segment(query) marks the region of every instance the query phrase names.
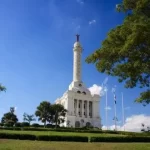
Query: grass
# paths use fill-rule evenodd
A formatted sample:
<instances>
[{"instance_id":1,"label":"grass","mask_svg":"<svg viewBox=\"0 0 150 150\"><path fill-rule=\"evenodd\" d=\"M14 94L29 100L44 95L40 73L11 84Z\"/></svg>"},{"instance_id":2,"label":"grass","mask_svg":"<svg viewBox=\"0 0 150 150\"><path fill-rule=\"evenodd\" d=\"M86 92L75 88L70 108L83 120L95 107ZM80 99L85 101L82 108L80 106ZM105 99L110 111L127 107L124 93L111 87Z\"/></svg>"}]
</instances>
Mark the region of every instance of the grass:
<instances>
[{"instance_id":1,"label":"grass","mask_svg":"<svg viewBox=\"0 0 150 150\"><path fill-rule=\"evenodd\" d=\"M36 150L72 150L150 150L150 144L148 143L129 143L84 143L60 142L49 142L33 141L29 141L11 140L0 140L0 150Z\"/></svg>"},{"instance_id":2,"label":"grass","mask_svg":"<svg viewBox=\"0 0 150 150\"><path fill-rule=\"evenodd\" d=\"M0 130L0 133L14 133L23 134L21 133L25 134L40 135L57 135L72 136L86 136L90 137L93 136L95 137L106 136L104 137L108 136L106 137L110 136L108 137L120 136L124 136L126 135L116 134L111 134L105 133L107 134L103 133L81 133L77 132L79 133L75 132L64 132L50 131L21 131L7 130Z\"/></svg>"}]
</instances>

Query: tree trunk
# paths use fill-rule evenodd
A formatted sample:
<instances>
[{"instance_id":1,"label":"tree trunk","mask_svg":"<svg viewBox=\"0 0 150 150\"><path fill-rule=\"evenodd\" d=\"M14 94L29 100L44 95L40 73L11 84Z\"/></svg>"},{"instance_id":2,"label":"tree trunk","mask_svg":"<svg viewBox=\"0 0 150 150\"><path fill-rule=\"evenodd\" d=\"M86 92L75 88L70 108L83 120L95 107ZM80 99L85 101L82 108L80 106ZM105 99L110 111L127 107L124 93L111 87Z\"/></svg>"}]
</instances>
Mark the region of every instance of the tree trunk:
<instances>
[{"instance_id":1,"label":"tree trunk","mask_svg":"<svg viewBox=\"0 0 150 150\"><path fill-rule=\"evenodd\" d=\"M44 129L46 126L46 120L44 123Z\"/></svg>"},{"instance_id":2,"label":"tree trunk","mask_svg":"<svg viewBox=\"0 0 150 150\"><path fill-rule=\"evenodd\" d=\"M58 120L58 116L56 114L55 124L55 128L57 128Z\"/></svg>"}]
</instances>

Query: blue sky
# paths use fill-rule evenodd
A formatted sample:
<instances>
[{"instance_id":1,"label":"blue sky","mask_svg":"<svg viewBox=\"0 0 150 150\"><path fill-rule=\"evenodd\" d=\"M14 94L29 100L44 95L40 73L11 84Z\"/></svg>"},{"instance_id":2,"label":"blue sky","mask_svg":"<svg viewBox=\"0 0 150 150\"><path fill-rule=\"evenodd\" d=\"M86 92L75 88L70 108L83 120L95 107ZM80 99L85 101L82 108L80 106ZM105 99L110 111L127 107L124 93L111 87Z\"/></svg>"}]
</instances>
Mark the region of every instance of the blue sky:
<instances>
[{"instance_id":1,"label":"blue sky","mask_svg":"<svg viewBox=\"0 0 150 150\"><path fill-rule=\"evenodd\" d=\"M43 0L1 0L0 3L0 82L7 87L7 93L0 93L0 118L5 112L9 111L9 107L13 106L17 107L16 113L21 122L24 111L32 115L41 101L46 100L50 101L52 103L66 91L72 80L73 50L72 50L75 39L75 34L79 33L81 36L80 40L84 49L82 56L82 78L87 87L91 87L94 84L101 85L107 76L98 72L97 71L94 65L85 63L85 58L95 50L100 47L101 42L105 39L109 30L122 23L124 15L116 12L115 8L116 4L121 2L121 0ZM112 87L116 85L117 106L118 118L121 122L121 92L124 92L124 105L129 108L125 110L125 116L128 117L132 115L137 115L141 114L150 115L150 106L143 107L141 104L134 103L134 100L143 89L136 88L132 89L125 89L123 83L119 84L116 77L108 77L108 105L112 108L108 113L109 126L113 124L112 118L114 113L113 106L113 95L111 91ZM101 102L100 110L103 124L105 124L105 97L102 97Z\"/></svg>"}]
</instances>

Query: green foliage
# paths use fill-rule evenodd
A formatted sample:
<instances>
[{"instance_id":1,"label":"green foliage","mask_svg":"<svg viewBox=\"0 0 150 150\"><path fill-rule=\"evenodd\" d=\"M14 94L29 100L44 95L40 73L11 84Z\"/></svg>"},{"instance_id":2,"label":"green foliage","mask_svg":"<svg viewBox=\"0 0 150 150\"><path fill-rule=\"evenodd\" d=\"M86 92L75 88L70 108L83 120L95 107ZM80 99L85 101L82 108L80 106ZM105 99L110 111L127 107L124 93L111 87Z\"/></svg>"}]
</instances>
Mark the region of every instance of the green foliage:
<instances>
[{"instance_id":1,"label":"green foliage","mask_svg":"<svg viewBox=\"0 0 150 150\"><path fill-rule=\"evenodd\" d=\"M29 122L22 122L22 127L29 127L30 126Z\"/></svg>"},{"instance_id":2,"label":"green foliage","mask_svg":"<svg viewBox=\"0 0 150 150\"><path fill-rule=\"evenodd\" d=\"M38 106L36 111L35 114L38 118L39 116L38 120L40 120L44 123L44 127L46 127L46 122L48 122L52 124L53 123L55 123L55 127L57 127L60 123L64 122L64 118L66 114L67 110L65 109L64 108L61 104L55 104L51 105L49 102L45 101L41 102L39 106Z\"/></svg>"},{"instance_id":3,"label":"green foliage","mask_svg":"<svg viewBox=\"0 0 150 150\"><path fill-rule=\"evenodd\" d=\"M16 124L15 122L15 127L22 127L22 123L18 122Z\"/></svg>"},{"instance_id":4,"label":"green foliage","mask_svg":"<svg viewBox=\"0 0 150 150\"><path fill-rule=\"evenodd\" d=\"M52 115L53 117L52 122L55 123L55 127L58 127L56 126L64 122L65 121L64 118L67 112L66 108L65 110L64 107L64 106L60 104L53 104L51 107L52 111Z\"/></svg>"},{"instance_id":5,"label":"green foliage","mask_svg":"<svg viewBox=\"0 0 150 150\"><path fill-rule=\"evenodd\" d=\"M38 106L36 111L35 114L38 118L38 120L41 120L44 124L44 128L46 126L46 122L50 122L52 118L51 113L51 106L50 102L44 101L42 102L41 102L39 106Z\"/></svg>"},{"instance_id":6,"label":"green foliage","mask_svg":"<svg viewBox=\"0 0 150 150\"><path fill-rule=\"evenodd\" d=\"M10 113L14 114L15 110L15 108L14 107L10 107Z\"/></svg>"},{"instance_id":7,"label":"green foliage","mask_svg":"<svg viewBox=\"0 0 150 150\"><path fill-rule=\"evenodd\" d=\"M125 81L125 88L132 88L138 86L141 88L149 88L145 92L141 93L141 95L136 101L144 104L145 105L150 103L150 88L149 90L150 84L150 0L123 0L122 4L118 5L117 6L118 11L123 12L127 14L122 25L120 25L113 29L109 32L106 39L102 43L101 47L86 59L86 63L94 63L98 71L113 76L117 76L119 82Z\"/></svg>"},{"instance_id":8,"label":"green foliage","mask_svg":"<svg viewBox=\"0 0 150 150\"><path fill-rule=\"evenodd\" d=\"M77 142L88 142L88 137L85 137L81 136L83 137L79 136L37 136L40 137L40 140L53 141L62 141Z\"/></svg>"},{"instance_id":9,"label":"green foliage","mask_svg":"<svg viewBox=\"0 0 150 150\"><path fill-rule=\"evenodd\" d=\"M53 128L53 125L52 124L48 124L47 123L46 128Z\"/></svg>"},{"instance_id":10,"label":"green foliage","mask_svg":"<svg viewBox=\"0 0 150 150\"><path fill-rule=\"evenodd\" d=\"M4 127L13 127L14 123L14 122L10 120L11 121L6 121L8 122L4 123Z\"/></svg>"},{"instance_id":11,"label":"green foliage","mask_svg":"<svg viewBox=\"0 0 150 150\"><path fill-rule=\"evenodd\" d=\"M4 114L1 120L1 123L5 124L5 126L13 126L14 124L18 122L18 118L17 117L14 113L14 108L12 107L10 107L10 112Z\"/></svg>"},{"instance_id":12,"label":"green foliage","mask_svg":"<svg viewBox=\"0 0 150 150\"><path fill-rule=\"evenodd\" d=\"M13 133L15 134L5 133L0 133L0 139L12 139L27 140L31 140L46 141L65 141L80 142L88 142L88 137L74 136L58 136L38 135L38 136L30 134L19 134Z\"/></svg>"},{"instance_id":13,"label":"green foliage","mask_svg":"<svg viewBox=\"0 0 150 150\"><path fill-rule=\"evenodd\" d=\"M143 137L131 136L121 136L123 137L119 136L121 137L91 137L90 141L93 142L150 142L150 137L145 137L141 136Z\"/></svg>"},{"instance_id":14,"label":"green foliage","mask_svg":"<svg viewBox=\"0 0 150 150\"><path fill-rule=\"evenodd\" d=\"M130 132L118 131L105 131L93 129L76 128L53 128L55 127L51 128L43 128L37 127L39 128L35 127L0 127L0 130L3 131L7 130L11 130L18 131L16 130L20 131L16 133L20 133L21 129L23 131L33 131L34 133L37 134L44 134L52 131L52 133L55 133L55 131L57 135L59 131L61 136L61 131L63 135L65 131L66 133L66 135L71 133L74 134L75 134L75 133L80 135L79 133L83 134L85 133L89 133L89 135L96 134L97 136L99 135L103 136L107 135L112 136L110 135L115 136L113 135L118 136L125 136L123 135L128 136L126 135L133 136L150 136L150 133L149 132L139 133ZM34 132L34 131L38 131L40 132ZM47 132L44 132L45 130ZM43 132L41 132L42 130Z\"/></svg>"},{"instance_id":15,"label":"green foliage","mask_svg":"<svg viewBox=\"0 0 150 150\"><path fill-rule=\"evenodd\" d=\"M144 107L146 103L147 105L150 101L150 90L149 89L145 92L141 93L139 98L136 99L136 102L143 103Z\"/></svg>"},{"instance_id":16,"label":"green foliage","mask_svg":"<svg viewBox=\"0 0 150 150\"><path fill-rule=\"evenodd\" d=\"M0 123L1 128L3 126L5 125L2 123Z\"/></svg>"},{"instance_id":17,"label":"green foliage","mask_svg":"<svg viewBox=\"0 0 150 150\"><path fill-rule=\"evenodd\" d=\"M0 85L0 92L5 91L6 93L6 87L1 84Z\"/></svg>"},{"instance_id":18,"label":"green foliage","mask_svg":"<svg viewBox=\"0 0 150 150\"><path fill-rule=\"evenodd\" d=\"M0 139L14 139L27 140L36 140L36 136L35 135L25 134L16 134L4 133L0 133Z\"/></svg>"},{"instance_id":19,"label":"green foliage","mask_svg":"<svg viewBox=\"0 0 150 150\"><path fill-rule=\"evenodd\" d=\"M39 127L41 126L37 123L34 123L30 126L35 127Z\"/></svg>"},{"instance_id":20,"label":"green foliage","mask_svg":"<svg viewBox=\"0 0 150 150\"><path fill-rule=\"evenodd\" d=\"M15 139L26 140L30 140L47 141L64 141L81 142L89 142L87 141L94 142L150 142L150 137L148 136L112 136L114 137L109 136L93 137L92 136L89 140L88 136L73 136L57 135L37 135L27 134L19 133L21 134L15 133L0 133L0 139Z\"/></svg>"},{"instance_id":21,"label":"green foliage","mask_svg":"<svg viewBox=\"0 0 150 150\"><path fill-rule=\"evenodd\" d=\"M30 115L25 113L23 115L23 120L28 122L29 124L33 121L35 121L34 115Z\"/></svg>"}]
</instances>

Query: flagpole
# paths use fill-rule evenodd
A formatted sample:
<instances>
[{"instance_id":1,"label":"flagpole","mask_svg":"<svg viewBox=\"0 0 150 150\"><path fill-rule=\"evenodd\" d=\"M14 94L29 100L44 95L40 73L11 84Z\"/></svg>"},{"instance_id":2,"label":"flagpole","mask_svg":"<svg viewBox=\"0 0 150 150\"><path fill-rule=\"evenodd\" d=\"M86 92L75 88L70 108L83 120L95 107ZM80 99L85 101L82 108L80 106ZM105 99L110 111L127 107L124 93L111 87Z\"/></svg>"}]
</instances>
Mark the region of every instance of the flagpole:
<instances>
[{"instance_id":1,"label":"flagpole","mask_svg":"<svg viewBox=\"0 0 150 150\"><path fill-rule=\"evenodd\" d=\"M116 120L117 119L116 116L116 100L114 103L115 116L114 121L115 119L115 131L117 131L117 127Z\"/></svg>"},{"instance_id":2,"label":"flagpole","mask_svg":"<svg viewBox=\"0 0 150 150\"><path fill-rule=\"evenodd\" d=\"M116 99L115 90L114 93L114 115L115 115L114 119L115 127L115 131L117 131L117 122L116 124L117 118L116 105Z\"/></svg>"},{"instance_id":3,"label":"flagpole","mask_svg":"<svg viewBox=\"0 0 150 150\"><path fill-rule=\"evenodd\" d=\"M107 89L106 91L106 109L105 107L106 111L106 130L108 130L107 117L108 113L107 112L108 107L107 109Z\"/></svg>"},{"instance_id":4,"label":"flagpole","mask_svg":"<svg viewBox=\"0 0 150 150\"><path fill-rule=\"evenodd\" d=\"M124 105L123 92L121 93L122 95L122 117L124 130L125 132L125 126L124 117L125 119L124 114Z\"/></svg>"}]
</instances>

